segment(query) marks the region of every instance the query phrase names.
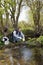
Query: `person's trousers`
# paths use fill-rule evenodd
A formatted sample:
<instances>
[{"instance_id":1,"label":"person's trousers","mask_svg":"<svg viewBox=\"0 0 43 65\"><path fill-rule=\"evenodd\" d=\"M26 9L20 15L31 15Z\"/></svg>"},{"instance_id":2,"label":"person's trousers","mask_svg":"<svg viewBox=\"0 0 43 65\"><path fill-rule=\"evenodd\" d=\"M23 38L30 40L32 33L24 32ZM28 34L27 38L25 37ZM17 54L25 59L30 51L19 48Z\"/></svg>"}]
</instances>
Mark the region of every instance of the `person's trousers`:
<instances>
[{"instance_id":1,"label":"person's trousers","mask_svg":"<svg viewBox=\"0 0 43 65\"><path fill-rule=\"evenodd\" d=\"M18 37L13 37L14 42L18 42L22 39L16 38Z\"/></svg>"}]
</instances>

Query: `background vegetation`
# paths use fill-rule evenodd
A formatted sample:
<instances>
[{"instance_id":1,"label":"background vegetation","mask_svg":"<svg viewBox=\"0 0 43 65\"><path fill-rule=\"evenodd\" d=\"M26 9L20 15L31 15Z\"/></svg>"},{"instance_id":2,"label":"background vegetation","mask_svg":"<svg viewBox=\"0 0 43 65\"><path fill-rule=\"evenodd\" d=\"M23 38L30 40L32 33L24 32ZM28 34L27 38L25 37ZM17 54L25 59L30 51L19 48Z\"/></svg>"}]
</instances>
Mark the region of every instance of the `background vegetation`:
<instances>
[{"instance_id":1,"label":"background vegetation","mask_svg":"<svg viewBox=\"0 0 43 65\"><path fill-rule=\"evenodd\" d=\"M6 26L8 29L8 34L12 32L13 30L19 26L20 26L22 30L26 37L27 38L28 38L32 37L30 38L42 36L43 34L43 1L41 0L28 0L30 1L26 0L16 0L18 1L14 0L0 0L0 39L4 34L4 30ZM25 6L28 6L30 9L30 11L28 11L29 17L30 20L26 22L24 21L19 22L19 17L23 7ZM24 2L25 2L25 3L24 4Z\"/></svg>"}]
</instances>

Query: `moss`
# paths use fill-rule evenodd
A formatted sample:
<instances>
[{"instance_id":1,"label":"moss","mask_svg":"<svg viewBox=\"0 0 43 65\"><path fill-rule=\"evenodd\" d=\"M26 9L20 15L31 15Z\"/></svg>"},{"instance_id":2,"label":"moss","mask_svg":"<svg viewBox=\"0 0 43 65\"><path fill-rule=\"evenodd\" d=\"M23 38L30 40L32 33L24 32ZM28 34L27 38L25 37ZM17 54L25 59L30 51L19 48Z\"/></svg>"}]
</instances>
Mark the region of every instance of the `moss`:
<instances>
[{"instance_id":1,"label":"moss","mask_svg":"<svg viewBox=\"0 0 43 65\"><path fill-rule=\"evenodd\" d=\"M4 43L2 40L3 35L0 34L0 46L5 44Z\"/></svg>"},{"instance_id":2,"label":"moss","mask_svg":"<svg viewBox=\"0 0 43 65\"><path fill-rule=\"evenodd\" d=\"M0 41L0 46L4 45L4 42Z\"/></svg>"},{"instance_id":3,"label":"moss","mask_svg":"<svg viewBox=\"0 0 43 65\"><path fill-rule=\"evenodd\" d=\"M27 42L28 44L32 46L36 46L36 38L30 38Z\"/></svg>"},{"instance_id":4,"label":"moss","mask_svg":"<svg viewBox=\"0 0 43 65\"><path fill-rule=\"evenodd\" d=\"M42 44L43 44L43 36L39 36L41 37L37 38L37 41Z\"/></svg>"}]
</instances>

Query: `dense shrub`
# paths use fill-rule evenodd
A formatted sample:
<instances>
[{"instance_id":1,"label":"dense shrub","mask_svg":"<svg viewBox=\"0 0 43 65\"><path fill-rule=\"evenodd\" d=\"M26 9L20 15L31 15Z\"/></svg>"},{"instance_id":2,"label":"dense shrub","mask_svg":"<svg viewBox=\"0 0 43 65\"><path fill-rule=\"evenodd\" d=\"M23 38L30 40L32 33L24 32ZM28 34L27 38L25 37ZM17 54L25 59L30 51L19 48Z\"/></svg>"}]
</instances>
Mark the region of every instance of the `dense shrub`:
<instances>
[{"instance_id":1,"label":"dense shrub","mask_svg":"<svg viewBox=\"0 0 43 65\"><path fill-rule=\"evenodd\" d=\"M37 39L38 42L43 44L43 36L41 36L38 38Z\"/></svg>"}]
</instances>

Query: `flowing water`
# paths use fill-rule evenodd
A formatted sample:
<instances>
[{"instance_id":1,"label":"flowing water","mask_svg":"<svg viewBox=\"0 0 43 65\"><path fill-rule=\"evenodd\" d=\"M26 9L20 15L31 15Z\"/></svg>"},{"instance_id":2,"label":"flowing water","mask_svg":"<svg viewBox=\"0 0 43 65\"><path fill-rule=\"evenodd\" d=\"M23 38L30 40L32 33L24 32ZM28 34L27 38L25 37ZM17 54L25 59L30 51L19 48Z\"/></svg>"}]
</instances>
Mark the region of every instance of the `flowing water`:
<instances>
[{"instance_id":1,"label":"flowing water","mask_svg":"<svg viewBox=\"0 0 43 65\"><path fill-rule=\"evenodd\" d=\"M29 48L25 46L23 46L21 47L9 48L7 48L0 50L0 65L43 65L43 48Z\"/></svg>"}]
</instances>

